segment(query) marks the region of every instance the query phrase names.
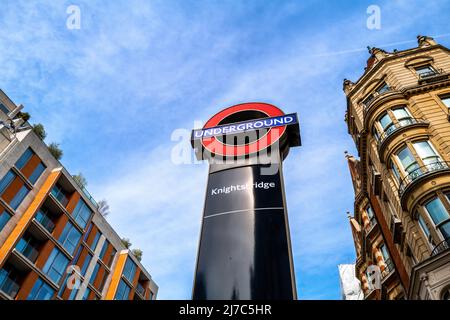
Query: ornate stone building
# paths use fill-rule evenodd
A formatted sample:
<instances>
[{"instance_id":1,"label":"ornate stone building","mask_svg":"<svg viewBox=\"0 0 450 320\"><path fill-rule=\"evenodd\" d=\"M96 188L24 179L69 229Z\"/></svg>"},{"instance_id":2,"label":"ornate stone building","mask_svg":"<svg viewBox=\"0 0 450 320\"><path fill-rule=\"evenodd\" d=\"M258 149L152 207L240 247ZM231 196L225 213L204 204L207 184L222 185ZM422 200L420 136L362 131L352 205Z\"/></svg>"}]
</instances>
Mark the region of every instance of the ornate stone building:
<instances>
[{"instance_id":1,"label":"ornate stone building","mask_svg":"<svg viewBox=\"0 0 450 320\"><path fill-rule=\"evenodd\" d=\"M389 52L376 48L369 48L370 55L363 75L355 82L344 80L344 89L347 99L346 123L357 148L359 159L347 154L347 158L355 192L354 215L349 218L357 255L355 271L362 284L365 299L450 299L450 76L450 50L426 36L418 36L418 46L407 50Z\"/></svg>"}]
</instances>

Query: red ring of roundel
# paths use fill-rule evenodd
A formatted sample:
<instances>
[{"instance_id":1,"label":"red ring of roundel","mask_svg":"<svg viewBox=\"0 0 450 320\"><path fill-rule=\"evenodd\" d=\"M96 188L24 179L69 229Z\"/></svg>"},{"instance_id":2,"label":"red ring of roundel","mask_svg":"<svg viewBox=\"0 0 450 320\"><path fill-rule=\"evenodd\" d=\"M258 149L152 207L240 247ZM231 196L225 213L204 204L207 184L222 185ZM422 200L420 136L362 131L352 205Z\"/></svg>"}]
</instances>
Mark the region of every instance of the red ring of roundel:
<instances>
[{"instance_id":1,"label":"red ring of roundel","mask_svg":"<svg viewBox=\"0 0 450 320\"><path fill-rule=\"evenodd\" d=\"M251 143L244 145L232 146L226 145L214 137L203 138L201 141L205 149L214 154L222 156L244 156L264 150L279 140L286 130L286 126L276 127L270 128L265 136ZM202 129L205 129L217 126L223 119L237 112L253 110L265 113L268 117L272 117L284 115L284 112L275 106L265 103L259 103L254 102L250 103L245 103L232 106L221 111L208 120Z\"/></svg>"}]
</instances>

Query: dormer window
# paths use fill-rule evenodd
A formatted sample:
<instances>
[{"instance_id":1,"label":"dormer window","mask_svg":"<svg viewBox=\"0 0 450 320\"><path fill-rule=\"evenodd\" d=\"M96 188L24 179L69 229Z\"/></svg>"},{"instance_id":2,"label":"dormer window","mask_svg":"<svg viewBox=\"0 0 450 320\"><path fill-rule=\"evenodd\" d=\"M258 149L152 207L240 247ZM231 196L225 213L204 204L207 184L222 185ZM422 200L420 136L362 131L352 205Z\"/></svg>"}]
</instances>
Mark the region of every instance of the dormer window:
<instances>
[{"instance_id":1,"label":"dormer window","mask_svg":"<svg viewBox=\"0 0 450 320\"><path fill-rule=\"evenodd\" d=\"M420 79L435 75L436 73L436 72L429 64L427 65L420 66L415 68L415 70L418 75Z\"/></svg>"},{"instance_id":2,"label":"dormer window","mask_svg":"<svg viewBox=\"0 0 450 320\"><path fill-rule=\"evenodd\" d=\"M382 94L390 90L390 88L385 81L384 83L383 81L383 84L377 88L376 92L379 94Z\"/></svg>"}]
</instances>

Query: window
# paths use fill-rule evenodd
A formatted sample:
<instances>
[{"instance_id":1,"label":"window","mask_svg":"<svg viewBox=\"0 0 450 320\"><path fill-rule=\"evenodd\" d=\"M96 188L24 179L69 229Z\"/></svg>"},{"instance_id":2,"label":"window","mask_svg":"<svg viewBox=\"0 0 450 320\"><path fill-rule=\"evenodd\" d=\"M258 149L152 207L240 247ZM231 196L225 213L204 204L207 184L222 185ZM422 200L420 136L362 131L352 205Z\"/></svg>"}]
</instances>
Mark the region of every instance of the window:
<instances>
[{"instance_id":1,"label":"window","mask_svg":"<svg viewBox=\"0 0 450 320\"><path fill-rule=\"evenodd\" d=\"M383 243L379 248L383 257L383 259L385 262L389 260L390 258L387 248Z\"/></svg>"},{"instance_id":2,"label":"window","mask_svg":"<svg viewBox=\"0 0 450 320\"><path fill-rule=\"evenodd\" d=\"M418 217L418 222L421 229L426 237L428 241L428 242L432 244L432 238L431 233L423 217L419 214Z\"/></svg>"},{"instance_id":3,"label":"window","mask_svg":"<svg viewBox=\"0 0 450 320\"><path fill-rule=\"evenodd\" d=\"M376 90L376 91L378 94L382 94L390 90L390 88L386 82L383 82L383 84L379 86Z\"/></svg>"},{"instance_id":4,"label":"window","mask_svg":"<svg viewBox=\"0 0 450 320\"><path fill-rule=\"evenodd\" d=\"M65 227L59 239L59 241L68 252L73 255L73 254L78 243L81 238L82 235L80 231L78 231L72 223L68 222Z\"/></svg>"},{"instance_id":5,"label":"window","mask_svg":"<svg viewBox=\"0 0 450 320\"><path fill-rule=\"evenodd\" d=\"M34 170L28 179L34 185L39 178L46 168L41 161Z\"/></svg>"},{"instance_id":6,"label":"window","mask_svg":"<svg viewBox=\"0 0 450 320\"><path fill-rule=\"evenodd\" d=\"M404 126L410 124L411 124L411 116L407 109L404 107L400 107L392 109L392 111L397 121L399 122L400 126Z\"/></svg>"},{"instance_id":7,"label":"window","mask_svg":"<svg viewBox=\"0 0 450 320\"><path fill-rule=\"evenodd\" d=\"M27 148L25 151L17 161L15 164L15 165L19 170L23 168L28 162L30 160L34 153L31 149L32 148Z\"/></svg>"},{"instance_id":8,"label":"window","mask_svg":"<svg viewBox=\"0 0 450 320\"><path fill-rule=\"evenodd\" d=\"M436 73L434 69L429 65L423 65L425 66L416 67L415 70L419 77L420 78L422 78L433 75Z\"/></svg>"},{"instance_id":9,"label":"window","mask_svg":"<svg viewBox=\"0 0 450 320\"><path fill-rule=\"evenodd\" d=\"M107 263L107 266L110 268L114 259L115 256L117 252L118 251L114 248L113 248L109 257L109 259Z\"/></svg>"},{"instance_id":10,"label":"window","mask_svg":"<svg viewBox=\"0 0 450 320\"><path fill-rule=\"evenodd\" d=\"M104 260L104 257L109 245L109 241L107 240L105 240L102 247L99 257L102 260Z\"/></svg>"},{"instance_id":11,"label":"window","mask_svg":"<svg viewBox=\"0 0 450 320\"><path fill-rule=\"evenodd\" d=\"M449 108L450 108L450 95L445 95L447 96L441 96L440 98L445 105Z\"/></svg>"},{"instance_id":12,"label":"window","mask_svg":"<svg viewBox=\"0 0 450 320\"><path fill-rule=\"evenodd\" d=\"M80 199L73 213L74 218L77 223L84 229L86 227L87 223L91 216L92 212L87 205L83 199Z\"/></svg>"},{"instance_id":13,"label":"window","mask_svg":"<svg viewBox=\"0 0 450 320\"><path fill-rule=\"evenodd\" d=\"M393 122L389 114L387 113L386 113L380 117L379 120L378 120L384 132L388 131L393 125Z\"/></svg>"},{"instance_id":14,"label":"window","mask_svg":"<svg viewBox=\"0 0 450 320\"><path fill-rule=\"evenodd\" d=\"M68 198L66 193L63 189L59 184L56 184L52 189L51 193L64 207L66 206L68 202Z\"/></svg>"},{"instance_id":15,"label":"window","mask_svg":"<svg viewBox=\"0 0 450 320\"><path fill-rule=\"evenodd\" d=\"M115 296L115 300L128 300L128 299L131 289L124 281L122 278L119 283L117 291Z\"/></svg>"},{"instance_id":16,"label":"window","mask_svg":"<svg viewBox=\"0 0 450 320\"><path fill-rule=\"evenodd\" d=\"M11 169L2 179L0 182L0 193L3 193L10 184L14 179L16 176L16 175Z\"/></svg>"},{"instance_id":17,"label":"window","mask_svg":"<svg viewBox=\"0 0 450 320\"><path fill-rule=\"evenodd\" d=\"M419 168L419 166L417 162L412 153L406 145L404 148L400 150L397 154L397 156L403 168L407 173L411 173Z\"/></svg>"},{"instance_id":18,"label":"window","mask_svg":"<svg viewBox=\"0 0 450 320\"><path fill-rule=\"evenodd\" d=\"M101 282L98 288L100 292L103 291L103 288L109 275L109 273L105 271L102 278Z\"/></svg>"},{"instance_id":19,"label":"window","mask_svg":"<svg viewBox=\"0 0 450 320\"><path fill-rule=\"evenodd\" d=\"M391 159L391 165L392 171L397 181L400 181L400 174L397 166Z\"/></svg>"},{"instance_id":20,"label":"window","mask_svg":"<svg viewBox=\"0 0 450 320\"><path fill-rule=\"evenodd\" d=\"M13 209L17 209L17 208L22 202L29 192L29 190L27 186L23 185L13 198L10 203L10 205Z\"/></svg>"},{"instance_id":21,"label":"window","mask_svg":"<svg viewBox=\"0 0 450 320\"><path fill-rule=\"evenodd\" d=\"M53 296L55 294L55 290L54 290L40 278L38 278L29 294L27 298L27 300L50 300Z\"/></svg>"},{"instance_id":22,"label":"window","mask_svg":"<svg viewBox=\"0 0 450 320\"><path fill-rule=\"evenodd\" d=\"M370 225L373 226L377 223L376 220L373 210L369 204L366 209L366 212L370 220Z\"/></svg>"},{"instance_id":23,"label":"window","mask_svg":"<svg viewBox=\"0 0 450 320\"><path fill-rule=\"evenodd\" d=\"M90 224L84 235L83 240L84 241L86 242L89 236L93 226L93 223L90 223Z\"/></svg>"},{"instance_id":24,"label":"window","mask_svg":"<svg viewBox=\"0 0 450 320\"><path fill-rule=\"evenodd\" d=\"M70 292L70 294L68 298L68 300L74 300L76 296L76 295L78 292L78 288L74 288L76 287L73 288L68 290L72 290Z\"/></svg>"},{"instance_id":25,"label":"window","mask_svg":"<svg viewBox=\"0 0 450 320\"><path fill-rule=\"evenodd\" d=\"M39 251L37 249L38 245L38 241L32 236L27 231L24 236L21 238L16 246L16 250L20 252L24 256L34 263L39 255Z\"/></svg>"},{"instance_id":26,"label":"window","mask_svg":"<svg viewBox=\"0 0 450 320\"><path fill-rule=\"evenodd\" d=\"M439 197L437 197L425 204L425 208L431 218L433 222L441 233L445 240L446 239L450 238L450 215ZM447 194L447 200L450 196L450 193L448 196Z\"/></svg>"},{"instance_id":27,"label":"window","mask_svg":"<svg viewBox=\"0 0 450 320\"><path fill-rule=\"evenodd\" d=\"M100 231L96 231L98 232L96 233L92 243L90 247L92 251L95 251L97 245L101 235L101 232Z\"/></svg>"},{"instance_id":28,"label":"window","mask_svg":"<svg viewBox=\"0 0 450 320\"><path fill-rule=\"evenodd\" d=\"M84 276L90 263L92 259L92 255L88 253L86 256L85 260L81 269L81 275Z\"/></svg>"},{"instance_id":29,"label":"window","mask_svg":"<svg viewBox=\"0 0 450 320\"><path fill-rule=\"evenodd\" d=\"M11 217L11 215L5 210L4 209L2 213L0 213L0 233L2 230L10 219Z\"/></svg>"},{"instance_id":30,"label":"window","mask_svg":"<svg viewBox=\"0 0 450 320\"><path fill-rule=\"evenodd\" d=\"M50 216L48 209L44 208L41 208L36 215L35 218L48 232L52 233L55 227L55 225Z\"/></svg>"},{"instance_id":31,"label":"window","mask_svg":"<svg viewBox=\"0 0 450 320\"><path fill-rule=\"evenodd\" d=\"M88 300L88 298L91 292L91 289L90 288L86 288L86 289L83 295L82 300Z\"/></svg>"},{"instance_id":32,"label":"window","mask_svg":"<svg viewBox=\"0 0 450 320\"><path fill-rule=\"evenodd\" d=\"M58 248L54 248L49 257L42 271L47 274L55 283L58 283L64 274L66 270L69 260Z\"/></svg>"},{"instance_id":33,"label":"window","mask_svg":"<svg viewBox=\"0 0 450 320\"><path fill-rule=\"evenodd\" d=\"M0 103L0 110L7 115L10 113L9 109L2 103Z\"/></svg>"},{"instance_id":34,"label":"window","mask_svg":"<svg viewBox=\"0 0 450 320\"><path fill-rule=\"evenodd\" d=\"M132 284L136 269L136 264L128 257L124 268L123 274Z\"/></svg>"},{"instance_id":35,"label":"window","mask_svg":"<svg viewBox=\"0 0 450 320\"><path fill-rule=\"evenodd\" d=\"M434 150L428 141L420 141L422 142L417 142L413 143L413 145L417 153L424 163L426 165L435 163L440 161L440 157L436 154Z\"/></svg>"},{"instance_id":36,"label":"window","mask_svg":"<svg viewBox=\"0 0 450 320\"><path fill-rule=\"evenodd\" d=\"M92 285L93 285L95 281L100 267L100 264L101 263L97 262L90 279L89 283Z\"/></svg>"}]
</instances>

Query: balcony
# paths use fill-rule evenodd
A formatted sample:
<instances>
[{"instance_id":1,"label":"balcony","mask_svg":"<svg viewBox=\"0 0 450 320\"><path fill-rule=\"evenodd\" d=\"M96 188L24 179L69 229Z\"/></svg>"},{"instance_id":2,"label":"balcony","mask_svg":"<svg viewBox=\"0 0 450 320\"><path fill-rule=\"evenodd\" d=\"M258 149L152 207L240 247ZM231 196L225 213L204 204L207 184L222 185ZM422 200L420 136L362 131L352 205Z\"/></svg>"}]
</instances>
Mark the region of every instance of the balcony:
<instances>
[{"instance_id":1,"label":"balcony","mask_svg":"<svg viewBox=\"0 0 450 320\"><path fill-rule=\"evenodd\" d=\"M16 248L18 252L19 252L29 260L34 263L39 255L39 251L33 246L28 243L25 242L23 238L19 241L19 242Z\"/></svg>"},{"instance_id":2,"label":"balcony","mask_svg":"<svg viewBox=\"0 0 450 320\"><path fill-rule=\"evenodd\" d=\"M142 297L144 298L145 296L145 290L143 286L141 285L143 284L138 283L136 288L136 292Z\"/></svg>"},{"instance_id":3,"label":"balcony","mask_svg":"<svg viewBox=\"0 0 450 320\"><path fill-rule=\"evenodd\" d=\"M439 81L443 79L447 79L449 75L450 74L446 73L443 69L434 69L436 70L431 70L427 72L421 73L419 76L419 84L435 82L435 81Z\"/></svg>"},{"instance_id":4,"label":"balcony","mask_svg":"<svg viewBox=\"0 0 450 320\"><path fill-rule=\"evenodd\" d=\"M9 277L7 273L3 268L1 271L0 269L0 290L4 293L8 295L11 299L15 298L20 288L19 284Z\"/></svg>"},{"instance_id":5,"label":"balcony","mask_svg":"<svg viewBox=\"0 0 450 320\"><path fill-rule=\"evenodd\" d=\"M46 214L40 210L39 210L35 218L49 233L52 233L55 227L55 225L50 217Z\"/></svg>"},{"instance_id":6,"label":"balcony","mask_svg":"<svg viewBox=\"0 0 450 320\"><path fill-rule=\"evenodd\" d=\"M81 189L83 193L94 206L97 210L99 207L99 206L97 202L96 201L87 190L85 187L81 187Z\"/></svg>"},{"instance_id":7,"label":"balcony","mask_svg":"<svg viewBox=\"0 0 450 320\"><path fill-rule=\"evenodd\" d=\"M433 162L420 167L408 173L408 175L401 180L399 188L399 193L400 199L404 195L407 190L408 189L417 182L426 177L439 172L446 171L450 171L449 163L439 160L434 162Z\"/></svg>"},{"instance_id":8,"label":"balcony","mask_svg":"<svg viewBox=\"0 0 450 320\"><path fill-rule=\"evenodd\" d=\"M401 129L414 126L428 126L428 122L422 119L418 119L410 117L406 117L408 118L402 118L398 120L398 123L394 124L394 123L389 126L385 130L380 136L378 140L378 146L379 150L383 147L385 143L388 138L393 136L396 133L402 131Z\"/></svg>"},{"instance_id":9,"label":"balcony","mask_svg":"<svg viewBox=\"0 0 450 320\"><path fill-rule=\"evenodd\" d=\"M395 268L391 259L389 258L384 261L385 265L385 269L383 271L381 275L382 280L386 279L394 270L395 272Z\"/></svg>"},{"instance_id":10,"label":"balcony","mask_svg":"<svg viewBox=\"0 0 450 320\"><path fill-rule=\"evenodd\" d=\"M51 191L51 193L59 202L64 208L67 206L69 199L69 198L65 191L57 184L58 185L55 185Z\"/></svg>"},{"instance_id":11,"label":"balcony","mask_svg":"<svg viewBox=\"0 0 450 320\"><path fill-rule=\"evenodd\" d=\"M436 246L433 250L431 254L431 256L433 256L437 255L442 252L447 250L450 249L450 238L447 238Z\"/></svg>"},{"instance_id":12,"label":"balcony","mask_svg":"<svg viewBox=\"0 0 450 320\"><path fill-rule=\"evenodd\" d=\"M375 92L367 97L362 103L364 107L364 111L366 112L371 106L375 100L379 100L377 98L393 91L393 89L388 87L383 90L384 91L379 92Z\"/></svg>"}]
</instances>

